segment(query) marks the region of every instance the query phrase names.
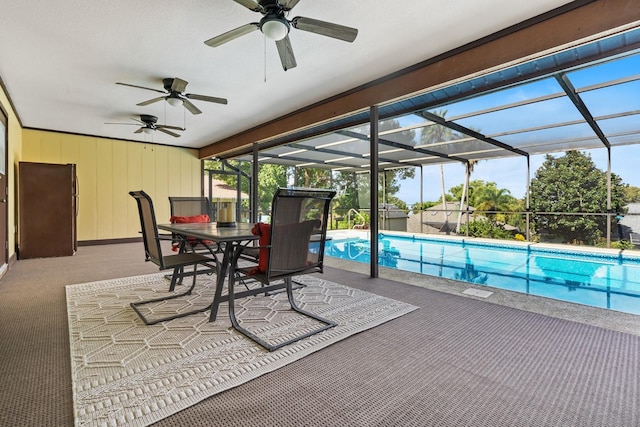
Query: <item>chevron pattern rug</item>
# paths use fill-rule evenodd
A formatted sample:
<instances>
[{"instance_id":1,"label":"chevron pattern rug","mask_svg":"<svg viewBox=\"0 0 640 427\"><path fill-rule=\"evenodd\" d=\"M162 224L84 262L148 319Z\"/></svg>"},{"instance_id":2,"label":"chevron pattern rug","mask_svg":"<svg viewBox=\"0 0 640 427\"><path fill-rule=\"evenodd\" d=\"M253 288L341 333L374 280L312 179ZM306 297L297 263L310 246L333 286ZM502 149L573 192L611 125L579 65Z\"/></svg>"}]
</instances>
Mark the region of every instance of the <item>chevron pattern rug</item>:
<instances>
[{"instance_id":1,"label":"chevron pattern rug","mask_svg":"<svg viewBox=\"0 0 640 427\"><path fill-rule=\"evenodd\" d=\"M411 305L327 281L315 276L303 276L297 280L308 285L294 292L300 306L337 322L338 326L270 353L231 327L226 303L221 306L217 321L209 322L208 311L147 327L130 306L130 302L155 298L168 293L168 281L161 273L67 286L66 291L71 353L75 426L146 426L188 407L204 399L268 373L359 332L369 329L417 309ZM308 327L298 314L291 311L285 292L268 297L260 296L236 301L236 312L242 323L258 333L276 340ZM159 304L151 308L149 314L162 316L211 304L215 277L202 276L191 296Z\"/></svg>"}]
</instances>

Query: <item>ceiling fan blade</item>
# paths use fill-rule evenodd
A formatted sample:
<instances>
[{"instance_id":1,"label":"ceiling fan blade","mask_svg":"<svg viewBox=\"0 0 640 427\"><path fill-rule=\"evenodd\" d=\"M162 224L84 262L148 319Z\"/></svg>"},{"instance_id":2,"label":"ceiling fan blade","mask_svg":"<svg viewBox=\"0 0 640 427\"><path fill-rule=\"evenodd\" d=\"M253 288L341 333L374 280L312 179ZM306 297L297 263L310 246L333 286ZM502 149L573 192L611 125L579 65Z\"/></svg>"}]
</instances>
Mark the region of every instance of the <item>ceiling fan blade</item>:
<instances>
[{"instance_id":1,"label":"ceiling fan blade","mask_svg":"<svg viewBox=\"0 0 640 427\"><path fill-rule=\"evenodd\" d=\"M169 125L156 125L154 126L158 129L170 129L184 131L185 129L181 127Z\"/></svg>"},{"instance_id":2,"label":"ceiling fan blade","mask_svg":"<svg viewBox=\"0 0 640 427\"><path fill-rule=\"evenodd\" d=\"M288 35L281 40L277 41L276 40L276 44L281 61L284 70L286 71L289 69L295 68L297 66L295 58L291 44Z\"/></svg>"},{"instance_id":3,"label":"ceiling fan blade","mask_svg":"<svg viewBox=\"0 0 640 427\"><path fill-rule=\"evenodd\" d=\"M262 7L257 1L253 0L232 0L239 4L253 11L258 12L262 11L263 9Z\"/></svg>"},{"instance_id":4,"label":"ceiling fan blade","mask_svg":"<svg viewBox=\"0 0 640 427\"><path fill-rule=\"evenodd\" d=\"M137 88L154 91L157 92L161 93L165 93L165 91L156 89L149 88L141 86L130 84L118 82L116 82L116 84L126 86Z\"/></svg>"},{"instance_id":5,"label":"ceiling fan blade","mask_svg":"<svg viewBox=\"0 0 640 427\"><path fill-rule=\"evenodd\" d=\"M188 100L183 98L183 104L185 108L193 114L198 114L202 113L202 111L198 109L195 105Z\"/></svg>"},{"instance_id":6,"label":"ceiling fan blade","mask_svg":"<svg viewBox=\"0 0 640 427\"><path fill-rule=\"evenodd\" d=\"M165 129L161 127L157 126L156 129L159 131L172 136L175 137L180 137L180 135Z\"/></svg>"},{"instance_id":7,"label":"ceiling fan blade","mask_svg":"<svg viewBox=\"0 0 640 427\"><path fill-rule=\"evenodd\" d=\"M197 100L211 102L222 104L226 104L228 103L227 99L195 94L185 94L184 96L187 98Z\"/></svg>"},{"instance_id":8,"label":"ceiling fan blade","mask_svg":"<svg viewBox=\"0 0 640 427\"><path fill-rule=\"evenodd\" d=\"M143 131L143 127L140 128L133 133L142 133Z\"/></svg>"},{"instance_id":9,"label":"ceiling fan blade","mask_svg":"<svg viewBox=\"0 0 640 427\"><path fill-rule=\"evenodd\" d=\"M159 101L165 100L166 97L164 96L156 98L141 102L135 105L141 106L145 106Z\"/></svg>"},{"instance_id":10,"label":"ceiling fan blade","mask_svg":"<svg viewBox=\"0 0 640 427\"><path fill-rule=\"evenodd\" d=\"M217 47L225 43L252 32L258 30L259 27L259 23L251 23L229 31L218 36L212 38L204 42L207 45L211 47Z\"/></svg>"},{"instance_id":11,"label":"ceiling fan blade","mask_svg":"<svg viewBox=\"0 0 640 427\"><path fill-rule=\"evenodd\" d=\"M302 17L296 17L291 22L292 26L297 29L314 33L338 39L349 42L353 42L357 36L358 32L357 29L315 19Z\"/></svg>"},{"instance_id":12,"label":"ceiling fan blade","mask_svg":"<svg viewBox=\"0 0 640 427\"><path fill-rule=\"evenodd\" d=\"M279 2L283 9L283 10L287 11L290 10L297 5L297 3L301 0L280 0Z\"/></svg>"},{"instance_id":13,"label":"ceiling fan blade","mask_svg":"<svg viewBox=\"0 0 640 427\"><path fill-rule=\"evenodd\" d=\"M171 90L176 92L181 93L185 90L188 83L187 81L177 78L173 78L173 82L171 86Z\"/></svg>"}]
</instances>

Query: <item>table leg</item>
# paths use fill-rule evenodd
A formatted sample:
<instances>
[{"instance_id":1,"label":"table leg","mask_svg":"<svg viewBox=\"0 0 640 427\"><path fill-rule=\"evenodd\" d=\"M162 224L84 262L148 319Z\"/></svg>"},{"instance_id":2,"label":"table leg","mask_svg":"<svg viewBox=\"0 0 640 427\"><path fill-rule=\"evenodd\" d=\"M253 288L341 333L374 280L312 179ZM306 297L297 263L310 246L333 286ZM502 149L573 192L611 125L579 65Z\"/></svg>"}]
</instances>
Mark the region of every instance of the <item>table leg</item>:
<instances>
[{"instance_id":1,"label":"table leg","mask_svg":"<svg viewBox=\"0 0 640 427\"><path fill-rule=\"evenodd\" d=\"M213 302L211 306L210 321L211 322L216 320L218 311L219 305L222 299L222 291L229 266L231 258L232 258L234 245L230 242L226 243L224 248L223 257L218 273L214 298Z\"/></svg>"}]
</instances>

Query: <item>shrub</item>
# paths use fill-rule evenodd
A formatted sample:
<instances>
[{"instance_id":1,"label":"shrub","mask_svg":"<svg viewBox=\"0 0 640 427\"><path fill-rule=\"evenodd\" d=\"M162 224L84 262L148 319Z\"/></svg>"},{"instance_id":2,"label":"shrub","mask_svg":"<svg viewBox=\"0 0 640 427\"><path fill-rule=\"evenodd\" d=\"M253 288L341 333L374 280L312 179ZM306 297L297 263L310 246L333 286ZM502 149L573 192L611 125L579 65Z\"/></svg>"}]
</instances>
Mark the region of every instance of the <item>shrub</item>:
<instances>
[{"instance_id":1,"label":"shrub","mask_svg":"<svg viewBox=\"0 0 640 427\"><path fill-rule=\"evenodd\" d=\"M624 250L625 249L632 249L634 246L630 241L626 240L621 240L619 241L611 242L611 248L620 249Z\"/></svg>"},{"instance_id":2,"label":"shrub","mask_svg":"<svg viewBox=\"0 0 640 427\"><path fill-rule=\"evenodd\" d=\"M468 236L489 238L506 239L514 239L511 233L505 229L503 224L497 223L488 219L477 219L461 226L461 234L466 234L468 229Z\"/></svg>"}]
</instances>

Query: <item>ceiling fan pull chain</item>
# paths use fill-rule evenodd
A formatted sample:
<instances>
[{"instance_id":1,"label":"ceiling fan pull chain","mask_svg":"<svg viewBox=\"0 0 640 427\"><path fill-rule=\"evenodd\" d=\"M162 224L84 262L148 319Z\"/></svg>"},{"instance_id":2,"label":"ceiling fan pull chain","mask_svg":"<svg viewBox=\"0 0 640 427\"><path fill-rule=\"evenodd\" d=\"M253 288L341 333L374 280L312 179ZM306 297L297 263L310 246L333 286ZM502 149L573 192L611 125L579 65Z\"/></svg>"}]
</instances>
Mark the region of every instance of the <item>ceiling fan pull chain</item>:
<instances>
[{"instance_id":1,"label":"ceiling fan pull chain","mask_svg":"<svg viewBox=\"0 0 640 427\"><path fill-rule=\"evenodd\" d=\"M267 80L267 70L266 72L267 66L266 64L267 60L267 52L266 54L267 47L266 49L267 44L266 39L267 41L267 37L263 35L264 45L264 81L266 84Z\"/></svg>"}]
</instances>

